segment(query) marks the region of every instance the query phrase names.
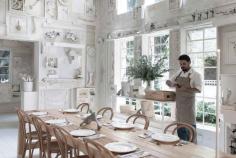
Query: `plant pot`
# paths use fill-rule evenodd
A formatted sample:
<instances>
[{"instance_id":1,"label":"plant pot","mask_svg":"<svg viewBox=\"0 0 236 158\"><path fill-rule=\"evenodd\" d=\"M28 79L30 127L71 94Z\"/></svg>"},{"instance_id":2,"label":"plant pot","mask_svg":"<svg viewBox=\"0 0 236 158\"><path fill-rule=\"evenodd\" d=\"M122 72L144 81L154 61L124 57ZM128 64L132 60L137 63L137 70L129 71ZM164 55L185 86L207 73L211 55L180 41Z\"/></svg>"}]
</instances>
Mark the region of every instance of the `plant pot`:
<instances>
[{"instance_id":1,"label":"plant pot","mask_svg":"<svg viewBox=\"0 0 236 158\"><path fill-rule=\"evenodd\" d=\"M154 117L155 116L154 109L154 105L152 101L141 101L140 104L141 104L141 108L142 114L150 118Z\"/></svg>"},{"instance_id":2,"label":"plant pot","mask_svg":"<svg viewBox=\"0 0 236 158\"><path fill-rule=\"evenodd\" d=\"M33 82L23 82L23 91L28 92L34 91L33 90Z\"/></svg>"}]
</instances>

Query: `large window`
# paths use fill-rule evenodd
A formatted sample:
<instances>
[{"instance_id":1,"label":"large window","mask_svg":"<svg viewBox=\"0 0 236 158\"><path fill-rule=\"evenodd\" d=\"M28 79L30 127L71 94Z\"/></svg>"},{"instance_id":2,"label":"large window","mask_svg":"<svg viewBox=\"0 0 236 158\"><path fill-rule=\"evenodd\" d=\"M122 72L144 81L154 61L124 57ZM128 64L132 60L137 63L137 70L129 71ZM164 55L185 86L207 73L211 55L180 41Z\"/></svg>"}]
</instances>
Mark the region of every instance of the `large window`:
<instances>
[{"instance_id":1,"label":"large window","mask_svg":"<svg viewBox=\"0 0 236 158\"><path fill-rule=\"evenodd\" d=\"M10 55L10 51L8 50L0 50L0 83L8 83L9 81L9 71Z\"/></svg>"},{"instance_id":2,"label":"large window","mask_svg":"<svg viewBox=\"0 0 236 158\"><path fill-rule=\"evenodd\" d=\"M134 57L134 37L129 37L127 38L119 39L115 41L115 47L116 51L115 56L115 84L117 85L117 89L120 89L121 87L121 82L126 81L128 81L128 77L126 75L126 70L128 66L129 66L131 61Z\"/></svg>"},{"instance_id":3,"label":"large window","mask_svg":"<svg viewBox=\"0 0 236 158\"><path fill-rule=\"evenodd\" d=\"M136 0L117 0L117 14L120 14L125 13L131 11L136 7L138 6L138 2L140 1Z\"/></svg>"},{"instance_id":4,"label":"large window","mask_svg":"<svg viewBox=\"0 0 236 158\"><path fill-rule=\"evenodd\" d=\"M149 53L152 57L153 61L154 64L156 60L156 59L161 58L166 56L167 58L166 63L165 61L165 66L168 70L169 66L169 32L165 32L163 33L157 34L149 37L149 49L150 47ZM168 78L169 78L169 74L167 71L164 75L163 73L163 77L155 80L154 83L154 89L159 90L164 90L168 89L168 88L165 83ZM164 106L164 115L167 116L171 116L171 105L167 103L165 103ZM161 115L162 110L161 109L161 105L159 102L155 102L154 104L155 108L155 113L159 115Z\"/></svg>"},{"instance_id":5,"label":"large window","mask_svg":"<svg viewBox=\"0 0 236 158\"><path fill-rule=\"evenodd\" d=\"M204 29L191 30L187 31L187 52L191 58L192 62L192 67L201 74L203 81L203 86L202 91L201 93L197 93L196 97L196 101L195 105L196 105L197 118L196 118L198 123L205 125L209 125L214 126L216 122L216 83L216 73L217 59L216 48L217 50L216 41L216 28L202 28Z\"/></svg>"}]
</instances>

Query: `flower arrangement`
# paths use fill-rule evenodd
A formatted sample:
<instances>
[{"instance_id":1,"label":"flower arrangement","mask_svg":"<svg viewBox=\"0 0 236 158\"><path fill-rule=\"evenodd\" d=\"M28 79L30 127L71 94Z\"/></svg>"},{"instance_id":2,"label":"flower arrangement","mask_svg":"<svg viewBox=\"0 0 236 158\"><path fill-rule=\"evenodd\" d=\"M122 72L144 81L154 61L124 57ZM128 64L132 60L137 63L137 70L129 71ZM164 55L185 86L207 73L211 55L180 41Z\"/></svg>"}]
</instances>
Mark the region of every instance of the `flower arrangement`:
<instances>
[{"instance_id":1,"label":"flower arrangement","mask_svg":"<svg viewBox=\"0 0 236 158\"><path fill-rule=\"evenodd\" d=\"M165 55L162 57L158 58L154 58L154 59L150 56L143 55L138 58L131 61L130 66L127 67L126 75L131 79L140 79L147 83L147 86L151 87L150 86L150 82L154 80L159 77L163 77L163 75L162 74L170 70L165 68L165 64L167 59L167 55Z\"/></svg>"}]
</instances>

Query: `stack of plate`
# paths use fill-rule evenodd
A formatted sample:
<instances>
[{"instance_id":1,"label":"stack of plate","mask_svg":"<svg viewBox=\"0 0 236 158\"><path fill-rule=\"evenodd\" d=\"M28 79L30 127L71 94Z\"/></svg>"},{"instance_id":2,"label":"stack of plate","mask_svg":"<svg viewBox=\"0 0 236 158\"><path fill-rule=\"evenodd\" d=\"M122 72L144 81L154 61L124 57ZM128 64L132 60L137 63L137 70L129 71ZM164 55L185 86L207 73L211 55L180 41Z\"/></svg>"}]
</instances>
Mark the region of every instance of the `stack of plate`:
<instances>
[{"instance_id":1,"label":"stack of plate","mask_svg":"<svg viewBox=\"0 0 236 158\"><path fill-rule=\"evenodd\" d=\"M85 137L93 135L94 135L97 133L93 130L87 129L77 129L79 130L74 130L70 132L71 135L77 137Z\"/></svg>"},{"instance_id":2,"label":"stack of plate","mask_svg":"<svg viewBox=\"0 0 236 158\"><path fill-rule=\"evenodd\" d=\"M109 143L105 145L105 149L106 148L110 151L116 153L124 154L125 153L133 152L137 150L137 147L133 144L125 142L111 142L113 143Z\"/></svg>"},{"instance_id":3,"label":"stack of plate","mask_svg":"<svg viewBox=\"0 0 236 158\"><path fill-rule=\"evenodd\" d=\"M43 116L49 114L46 112L33 112L32 115L39 116Z\"/></svg>"},{"instance_id":4,"label":"stack of plate","mask_svg":"<svg viewBox=\"0 0 236 158\"><path fill-rule=\"evenodd\" d=\"M165 144L175 144L179 142L180 140L178 136L170 134L157 133L152 135L151 134L152 139L156 140L158 143Z\"/></svg>"},{"instance_id":5,"label":"stack of plate","mask_svg":"<svg viewBox=\"0 0 236 158\"><path fill-rule=\"evenodd\" d=\"M112 125L115 129L131 129L135 127L134 124L121 122L113 122Z\"/></svg>"},{"instance_id":6,"label":"stack of plate","mask_svg":"<svg viewBox=\"0 0 236 158\"><path fill-rule=\"evenodd\" d=\"M68 113L78 113L80 111L77 109L65 109L61 112Z\"/></svg>"}]
</instances>

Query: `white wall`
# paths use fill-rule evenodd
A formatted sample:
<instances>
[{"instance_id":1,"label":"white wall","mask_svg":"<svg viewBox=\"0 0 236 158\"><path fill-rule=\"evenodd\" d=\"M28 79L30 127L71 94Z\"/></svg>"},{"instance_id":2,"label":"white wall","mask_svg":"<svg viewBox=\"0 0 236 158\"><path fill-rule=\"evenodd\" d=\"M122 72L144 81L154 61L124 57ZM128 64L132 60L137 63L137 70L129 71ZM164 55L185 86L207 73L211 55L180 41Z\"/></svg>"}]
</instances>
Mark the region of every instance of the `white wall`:
<instances>
[{"instance_id":1,"label":"white wall","mask_svg":"<svg viewBox=\"0 0 236 158\"><path fill-rule=\"evenodd\" d=\"M56 93L66 94L68 91L68 106L73 106L70 104L74 104L76 90L72 89L79 86L83 87L87 86L85 82L87 79L88 73L86 72L86 66L91 71L95 72L96 67L93 59L86 61L86 46L95 47L95 32L96 28L95 23L95 14L96 8L93 0L72 0L67 4L60 3L60 1L52 0L38 1L33 7L30 1L24 1L25 3L24 8L20 11L12 9L7 0L0 0L0 39L7 39L23 41L30 41L35 43L35 48L31 48L35 50L34 61L35 59L35 66L31 62L31 67L35 72L36 90L38 91L38 100L44 100L44 98ZM47 90L48 86L45 91L48 91L48 96L41 95L40 88L45 89L41 83L42 79L49 78L47 75L47 69L45 65L45 59L48 57L53 57L58 58L58 79L64 79L60 90L54 87L54 89ZM65 49L74 48L78 51L77 47L83 48L82 57L81 61L83 74L82 79L77 80L73 80L75 77L75 70L80 63L76 62L74 64L70 64ZM68 31L76 35L79 39L76 41L66 40L65 35ZM53 31L61 32L58 38L52 39L46 38L45 33L52 33ZM54 42L57 42L60 47L54 46ZM60 83L55 79L53 83ZM97 58L96 54L93 58ZM64 90L61 89L64 85ZM28 60L26 57L24 60ZM45 46L49 44L50 46Z\"/></svg>"}]
</instances>

